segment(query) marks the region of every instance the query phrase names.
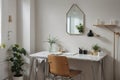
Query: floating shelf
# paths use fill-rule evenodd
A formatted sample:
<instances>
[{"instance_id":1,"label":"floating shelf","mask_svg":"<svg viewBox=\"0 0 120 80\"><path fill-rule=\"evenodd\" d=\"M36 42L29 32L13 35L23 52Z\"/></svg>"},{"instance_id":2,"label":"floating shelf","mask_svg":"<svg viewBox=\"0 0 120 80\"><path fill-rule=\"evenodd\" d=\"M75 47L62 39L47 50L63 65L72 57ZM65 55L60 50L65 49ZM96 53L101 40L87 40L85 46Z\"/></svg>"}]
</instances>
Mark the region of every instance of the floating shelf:
<instances>
[{"instance_id":1,"label":"floating shelf","mask_svg":"<svg viewBox=\"0 0 120 80\"><path fill-rule=\"evenodd\" d=\"M104 25L94 25L92 26L101 27L116 27L118 25L113 25L107 24L109 25L106 24Z\"/></svg>"}]
</instances>

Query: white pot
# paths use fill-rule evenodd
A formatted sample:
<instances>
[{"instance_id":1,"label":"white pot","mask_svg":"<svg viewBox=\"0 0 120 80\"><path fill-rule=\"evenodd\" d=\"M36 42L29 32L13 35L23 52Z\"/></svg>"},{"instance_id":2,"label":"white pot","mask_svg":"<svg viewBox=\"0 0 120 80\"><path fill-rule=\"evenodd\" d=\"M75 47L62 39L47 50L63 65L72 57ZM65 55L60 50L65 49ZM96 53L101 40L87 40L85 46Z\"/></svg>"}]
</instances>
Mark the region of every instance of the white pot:
<instances>
[{"instance_id":1,"label":"white pot","mask_svg":"<svg viewBox=\"0 0 120 80\"><path fill-rule=\"evenodd\" d=\"M23 76L19 77L15 77L14 75L13 80L23 80Z\"/></svg>"}]
</instances>

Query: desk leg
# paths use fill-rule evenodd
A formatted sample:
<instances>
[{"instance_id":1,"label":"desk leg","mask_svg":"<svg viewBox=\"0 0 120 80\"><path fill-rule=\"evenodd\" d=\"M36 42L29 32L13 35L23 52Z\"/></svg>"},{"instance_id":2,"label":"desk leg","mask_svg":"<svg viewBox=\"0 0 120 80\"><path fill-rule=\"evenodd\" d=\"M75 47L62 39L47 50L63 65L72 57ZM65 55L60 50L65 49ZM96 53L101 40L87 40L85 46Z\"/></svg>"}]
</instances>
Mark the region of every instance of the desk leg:
<instances>
[{"instance_id":1,"label":"desk leg","mask_svg":"<svg viewBox=\"0 0 120 80\"><path fill-rule=\"evenodd\" d=\"M33 65L34 61L34 58L31 59L30 68L28 80L30 80L30 79L32 72Z\"/></svg>"},{"instance_id":2,"label":"desk leg","mask_svg":"<svg viewBox=\"0 0 120 80\"><path fill-rule=\"evenodd\" d=\"M91 65L92 70L93 80L96 80L96 76L95 69L94 61L92 61L92 67Z\"/></svg>"},{"instance_id":3,"label":"desk leg","mask_svg":"<svg viewBox=\"0 0 120 80\"><path fill-rule=\"evenodd\" d=\"M46 80L46 58L44 61L43 71L44 69L43 73L44 71L44 78L43 76L44 79L42 80Z\"/></svg>"},{"instance_id":4,"label":"desk leg","mask_svg":"<svg viewBox=\"0 0 120 80\"><path fill-rule=\"evenodd\" d=\"M48 60L47 59L43 60L45 61L44 64L44 68L43 66L44 72L44 80L46 80L46 79L48 76Z\"/></svg>"},{"instance_id":5,"label":"desk leg","mask_svg":"<svg viewBox=\"0 0 120 80\"><path fill-rule=\"evenodd\" d=\"M101 73L101 80L104 80L104 71L103 60L100 61Z\"/></svg>"},{"instance_id":6,"label":"desk leg","mask_svg":"<svg viewBox=\"0 0 120 80\"><path fill-rule=\"evenodd\" d=\"M35 80L38 80L38 64L39 64L37 59L36 58L35 65Z\"/></svg>"}]
</instances>

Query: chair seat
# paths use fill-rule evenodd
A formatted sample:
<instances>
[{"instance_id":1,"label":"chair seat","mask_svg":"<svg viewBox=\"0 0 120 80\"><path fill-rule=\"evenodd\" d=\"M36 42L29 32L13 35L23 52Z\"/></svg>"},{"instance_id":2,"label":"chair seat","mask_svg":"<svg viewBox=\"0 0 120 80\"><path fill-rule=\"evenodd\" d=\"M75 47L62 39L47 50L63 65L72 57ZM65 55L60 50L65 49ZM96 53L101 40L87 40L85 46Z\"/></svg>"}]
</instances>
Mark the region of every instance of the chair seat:
<instances>
[{"instance_id":1,"label":"chair seat","mask_svg":"<svg viewBox=\"0 0 120 80\"><path fill-rule=\"evenodd\" d=\"M81 73L83 71L79 70L76 70L70 69L70 76L68 77L73 77Z\"/></svg>"}]
</instances>

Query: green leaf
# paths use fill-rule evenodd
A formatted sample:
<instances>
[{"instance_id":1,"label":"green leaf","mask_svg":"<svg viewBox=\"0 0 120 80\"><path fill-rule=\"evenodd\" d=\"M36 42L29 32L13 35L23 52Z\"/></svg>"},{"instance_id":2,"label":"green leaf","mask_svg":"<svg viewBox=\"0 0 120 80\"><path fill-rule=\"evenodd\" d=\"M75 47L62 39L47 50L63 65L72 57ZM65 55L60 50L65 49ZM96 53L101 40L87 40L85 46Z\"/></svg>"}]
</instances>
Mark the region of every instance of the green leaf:
<instances>
[{"instance_id":1,"label":"green leaf","mask_svg":"<svg viewBox=\"0 0 120 80\"><path fill-rule=\"evenodd\" d=\"M19 48L19 45L18 44L14 44L15 47Z\"/></svg>"},{"instance_id":2,"label":"green leaf","mask_svg":"<svg viewBox=\"0 0 120 80\"><path fill-rule=\"evenodd\" d=\"M92 46L93 50L98 51L100 47L96 44L95 46L94 44L93 48Z\"/></svg>"},{"instance_id":3,"label":"green leaf","mask_svg":"<svg viewBox=\"0 0 120 80\"><path fill-rule=\"evenodd\" d=\"M81 23L78 25L76 25L76 29L77 28L79 32L84 32L84 27Z\"/></svg>"},{"instance_id":4,"label":"green leaf","mask_svg":"<svg viewBox=\"0 0 120 80\"><path fill-rule=\"evenodd\" d=\"M23 48L21 48L21 54L22 52L25 56L26 54L26 50Z\"/></svg>"}]
</instances>

